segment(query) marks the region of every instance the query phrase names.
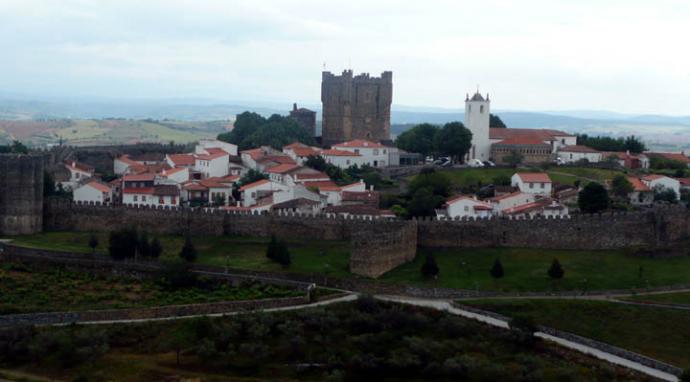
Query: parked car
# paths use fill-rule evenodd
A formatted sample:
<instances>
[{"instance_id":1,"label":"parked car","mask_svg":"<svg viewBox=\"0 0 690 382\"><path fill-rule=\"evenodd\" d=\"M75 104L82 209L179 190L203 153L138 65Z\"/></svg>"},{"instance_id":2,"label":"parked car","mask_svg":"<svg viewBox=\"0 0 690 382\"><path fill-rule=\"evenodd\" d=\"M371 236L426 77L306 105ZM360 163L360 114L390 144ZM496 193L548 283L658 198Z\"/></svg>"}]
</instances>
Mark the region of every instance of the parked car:
<instances>
[{"instance_id":1,"label":"parked car","mask_svg":"<svg viewBox=\"0 0 690 382\"><path fill-rule=\"evenodd\" d=\"M485 167L494 167L497 165L491 161L484 161L483 163Z\"/></svg>"},{"instance_id":2,"label":"parked car","mask_svg":"<svg viewBox=\"0 0 690 382\"><path fill-rule=\"evenodd\" d=\"M484 167L484 163L481 160L477 159L472 159L467 163L469 167Z\"/></svg>"}]
</instances>

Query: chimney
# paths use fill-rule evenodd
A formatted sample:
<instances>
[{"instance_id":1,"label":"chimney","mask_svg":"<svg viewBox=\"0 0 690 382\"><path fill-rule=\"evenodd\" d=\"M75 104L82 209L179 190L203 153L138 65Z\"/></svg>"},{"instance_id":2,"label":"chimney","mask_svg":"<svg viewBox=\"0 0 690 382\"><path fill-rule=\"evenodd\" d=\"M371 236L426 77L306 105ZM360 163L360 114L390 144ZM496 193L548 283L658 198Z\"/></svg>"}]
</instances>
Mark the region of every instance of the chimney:
<instances>
[{"instance_id":1,"label":"chimney","mask_svg":"<svg viewBox=\"0 0 690 382\"><path fill-rule=\"evenodd\" d=\"M369 188L370 191L374 191L374 185L370 185Z\"/></svg>"}]
</instances>

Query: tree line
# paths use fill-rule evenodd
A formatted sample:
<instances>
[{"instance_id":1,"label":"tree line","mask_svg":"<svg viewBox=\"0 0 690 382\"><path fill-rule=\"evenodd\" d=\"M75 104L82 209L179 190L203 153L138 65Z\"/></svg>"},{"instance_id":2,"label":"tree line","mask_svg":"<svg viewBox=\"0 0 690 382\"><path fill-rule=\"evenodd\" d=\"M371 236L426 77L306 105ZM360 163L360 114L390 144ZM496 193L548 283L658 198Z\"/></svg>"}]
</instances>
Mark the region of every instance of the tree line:
<instances>
[{"instance_id":1,"label":"tree line","mask_svg":"<svg viewBox=\"0 0 690 382\"><path fill-rule=\"evenodd\" d=\"M472 133L460 122L449 122L442 126L433 125L428 123L419 124L404 132L397 137L395 141L396 147L409 152L419 153L425 156L447 156L453 158L454 161L458 161L465 156L471 147L472 137Z\"/></svg>"},{"instance_id":2,"label":"tree line","mask_svg":"<svg viewBox=\"0 0 690 382\"><path fill-rule=\"evenodd\" d=\"M308 145L312 145L316 144L310 132L301 126L292 118L275 114L267 118L253 112L246 111L237 115L232 132L220 133L216 139L237 145L241 151L242 150L263 146L270 146L274 148L279 149L286 145L297 141Z\"/></svg>"},{"instance_id":3,"label":"tree line","mask_svg":"<svg viewBox=\"0 0 690 382\"><path fill-rule=\"evenodd\" d=\"M645 144L638 138L634 136L616 138L604 136L590 136L586 134L577 134L577 144L589 147L599 151L620 152L630 151L632 153L641 153L647 150Z\"/></svg>"}]
</instances>

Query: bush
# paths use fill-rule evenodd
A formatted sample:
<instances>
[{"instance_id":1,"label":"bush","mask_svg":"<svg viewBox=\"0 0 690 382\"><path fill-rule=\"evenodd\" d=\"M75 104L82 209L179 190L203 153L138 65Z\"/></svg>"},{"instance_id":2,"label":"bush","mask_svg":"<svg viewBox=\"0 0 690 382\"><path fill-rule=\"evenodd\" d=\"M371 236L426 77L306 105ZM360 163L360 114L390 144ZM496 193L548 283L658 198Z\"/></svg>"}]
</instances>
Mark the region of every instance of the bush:
<instances>
[{"instance_id":1,"label":"bush","mask_svg":"<svg viewBox=\"0 0 690 382\"><path fill-rule=\"evenodd\" d=\"M99 243L96 235L92 233L89 238L88 246L91 248L93 254L95 251Z\"/></svg>"},{"instance_id":2,"label":"bush","mask_svg":"<svg viewBox=\"0 0 690 382\"><path fill-rule=\"evenodd\" d=\"M427 255L424 263L421 268L421 272L424 278L432 278L437 279L439 272L439 268L437 264L433 255Z\"/></svg>"},{"instance_id":3,"label":"bush","mask_svg":"<svg viewBox=\"0 0 690 382\"><path fill-rule=\"evenodd\" d=\"M555 280L560 279L563 277L565 272L560 263L557 259L553 259L552 263L547 272L550 278Z\"/></svg>"},{"instance_id":4,"label":"bush","mask_svg":"<svg viewBox=\"0 0 690 382\"><path fill-rule=\"evenodd\" d=\"M198 279L196 274L192 272L189 263L177 261L173 262L164 263L158 273L157 282L164 287L171 290L193 287L198 284Z\"/></svg>"},{"instance_id":5,"label":"bush","mask_svg":"<svg viewBox=\"0 0 690 382\"><path fill-rule=\"evenodd\" d=\"M188 233L185 237L185 241L179 255L182 259L188 262L194 262L197 257L197 252L192 242L191 237Z\"/></svg>"},{"instance_id":6,"label":"bush","mask_svg":"<svg viewBox=\"0 0 690 382\"><path fill-rule=\"evenodd\" d=\"M690 369L685 369L679 378L679 381L682 382L690 382Z\"/></svg>"},{"instance_id":7,"label":"bush","mask_svg":"<svg viewBox=\"0 0 690 382\"><path fill-rule=\"evenodd\" d=\"M578 194L578 205L581 211L589 213L596 213L607 209L609 205L609 198L607 190L600 184L595 182L590 182Z\"/></svg>"},{"instance_id":8,"label":"bush","mask_svg":"<svg viewBox=\"0 0 690 382\"><path fill-rule=\"evenodd\" d=\"M151 242L149 250L150 257L157 259L162 254L163 250L163 249L159 240L156 236L155 236Z\"/></svg>"},{"instance_id":9,"label":"bush","mask_svg":"<svg viewBox=\"0 0 690 382\"><path fill-rule=\"evenodd\" d=\"M266 253L267 258L279 264L284 268L290 267L291 262L291 256L288 248L285 242L281 240L277 240L273 234L271 240L268 245Z\"/></svg>"},{"instance_id":10,"label":"bush","mask_svg":"<svg viewBox=\"0 0 690 382\"><path fill-rule=\"evenodd\" d=\"M499 279L503 277L504 275L504 271L500 259L497 258L493 264L492 268L490 270L490 275L495 279Z\"/></svg>"},{"instance_id":11,"label":"bush","mask_svg":"<svg viewBox=\"0 0 690 382\"><path fill-rule=\"evenodd\" d=\"M109 238L109 253L112 258L116 260L122 260L135 257L136 255L138 244L138 234L135 228L127 228L111 232Z\"/></svg>"}]
</instances>

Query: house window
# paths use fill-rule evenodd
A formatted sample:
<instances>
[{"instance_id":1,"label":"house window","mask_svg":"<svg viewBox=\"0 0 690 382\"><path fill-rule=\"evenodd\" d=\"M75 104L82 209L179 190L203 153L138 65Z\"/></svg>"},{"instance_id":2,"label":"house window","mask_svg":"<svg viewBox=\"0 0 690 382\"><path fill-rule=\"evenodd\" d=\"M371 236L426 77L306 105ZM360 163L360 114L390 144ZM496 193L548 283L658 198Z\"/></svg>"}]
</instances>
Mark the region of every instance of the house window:
<instances>
[{"instance_id":1,"label":"house window","mask_svg":"<svg viewBox=\"0 0 690 382\"><path fill-rule=\"evenodd\" d=\"M136 195L133 196L133 201L136 202L138 201L138 196Z\"/></svg>"},{"instance_id":2,"label":"house window","mask_svg":"<svg viewBox=\"0 0 690 382\"><path fill-rule=\"evenodd\" d=\"M480 105L480 113L483 113L484 111L484 105Z\"/></svg>"},{"instance_id":3,"label":"house window","mask_svg":"<svg viewBox=\"0 0 690 382\"><path fill-rule=\"evenodd\" d=\"M464 211L467 212L469 211L469 206L464 206Z\"/></svg>"},{"instance_id":4,"label":"house window","mask_svg":"<svg viewBox=\"0 0 690 382\"><path fill-rule=\"evenodd\" d=\"M386 154L387 152L385 148L383 151L383 154Z\"/></svg>"},{"instance_id":5,"label":"house window","mask_svg":"<svg viewBox=\"0 0 690 382\"><path fill-rule=\"evenodd\" d=\"M159 204L164 204L165 202L164 198L165 197L161 196L159 198Z\"/></svg>"},{"instance_id":6,"label":"house window","mask_svg":"<svg viewBox=\"0 0 690 382\"><path fill-rule=\"evenodd\" d=\"M354 152L358 154L359 154L360 150L359 152L359 149L355 149Z\"/></svg>"},{"instance_id":7,"label":"house window","mask_svg":"<svg viewBox=\"0 0 690 382\"><path fill-rule=\"evenodd\" d=\"M374 155L379 155L379 151L378 149L374 149L373 152Z\"/></svg>"},{"instance_id":8,"label":"house window","mask_svg":"<svg viewBox=\"0 0 690 382\"><path fill-rule=\"evenodd\" d=\"M141 199L143 203L144 202L146 201L146 196L144 195L143 194Z\"/></svg>"},{"instance_id":9,"label":"house window","mask_svg":"<svg viewBox=\"0 0 690 382\"><path fill-rule=\"evenodd\" d=\"M350 165L350 160L346 160L346 164L349 165Z\"/></svg>"},{"instance_id":10,"label":"house window","mask_svg":"<svg viewBox=\"0 0 690 382\"><path fill-rule=\"evenodd\" d=\"M75 173L75 176L78 180L80 177L80 173Z\"/></svg>"},{"instance_id":11,"label":"house window","mask_svg":"<svg viewBox=\"0 0 690 382\"><path fill-rule=\"evenodd\" d=\"M534 188L534 183L529 183L529 187L530 189Z\"/></svg>"},{"instance_id":12,"label":"house window","mask_svg":"<svg viewBox=\"0 0 690 382\"><path fill-rule=\"evenodd\" d=\"M543 189L544 187L544 183L540 183L540 188Z\"/></svg>"},{"instance_id":13,"label":"house window","mask_svg":"<svg viewBox=\"0 0 690 382\"><path fill-rule=\"evenodd\" d=\"M176 205L177 203L176 197L174 196L172 196L171 199L171 203L172 205Z\"/></svg>"}]
</instances>

